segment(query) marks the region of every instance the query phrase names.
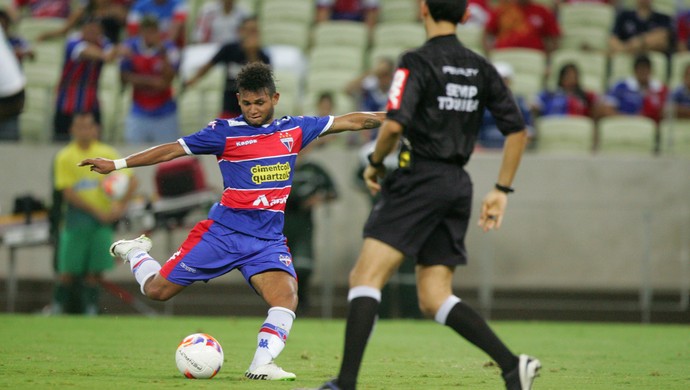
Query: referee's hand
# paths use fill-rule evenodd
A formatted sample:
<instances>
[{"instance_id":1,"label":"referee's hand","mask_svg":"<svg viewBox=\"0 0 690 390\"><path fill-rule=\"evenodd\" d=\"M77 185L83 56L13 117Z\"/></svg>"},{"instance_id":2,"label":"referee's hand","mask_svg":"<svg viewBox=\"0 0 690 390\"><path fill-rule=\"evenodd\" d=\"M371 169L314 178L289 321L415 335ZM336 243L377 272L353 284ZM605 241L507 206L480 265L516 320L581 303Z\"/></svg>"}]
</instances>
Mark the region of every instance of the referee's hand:
<instances>
[{"instance_id":1,"label":"referee's hand","mask_svg":"<svg viewBox=\"0 0 690 390\"><path fill-rule=\"evenodd\" d=\"M507 194L493 188L484 198L482 203L480 216L478 226L485 232L491 230L500 228L507 203Z\"/></svg>"},{"instance_id":2,"label":"referee's hand","mask_svg":"<svg viewBox=\"0 0 690 390\"><path fill-rule=\"evenodd\" d=\"M367 165L363 172L363 179L372 196L374 196L381 190L381 186L378 181L380 177L381 179L385 174L385 167L380 168L376 168L370 165Z\"/></svg>"}]
</instances>

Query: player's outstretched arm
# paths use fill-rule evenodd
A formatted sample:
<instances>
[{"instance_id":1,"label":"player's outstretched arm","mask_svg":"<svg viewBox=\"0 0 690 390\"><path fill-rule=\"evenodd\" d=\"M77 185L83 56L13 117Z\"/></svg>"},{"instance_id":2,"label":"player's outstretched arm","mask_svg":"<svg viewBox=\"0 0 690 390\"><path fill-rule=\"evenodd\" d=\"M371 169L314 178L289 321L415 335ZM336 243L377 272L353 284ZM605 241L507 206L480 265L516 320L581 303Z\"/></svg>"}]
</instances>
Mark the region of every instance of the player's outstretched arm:
<instances>
[{"instance_id":1,"label":"player's outstretched arm","mask_svg":"<svg viewBox=\"0 0 690 390\"><path fill-rule=\"evenodd\" d=\"M385 112L355 112L335 117L330 129L323 133L323 135L339 133L345 131L356 131L377 128L381 126L385 117Z\"/></svg>"},{"instance_id":2,"label":"player's outstretched arm","mask_svg":"<svg viewBox=\"0 0 690 390\"><path fill-rule=\"evenodd\" d=\"M103 174L109 173L117 169L128 167L135 167L153 165L186 155L184 148L177 142L162 144L131 155L123 159L117 161L118 166L116 166L116 161L108 159L98 158L88 159L84 160L77 165L81 166L89 166L91 171Z\"/></svg>"}]
</instances>

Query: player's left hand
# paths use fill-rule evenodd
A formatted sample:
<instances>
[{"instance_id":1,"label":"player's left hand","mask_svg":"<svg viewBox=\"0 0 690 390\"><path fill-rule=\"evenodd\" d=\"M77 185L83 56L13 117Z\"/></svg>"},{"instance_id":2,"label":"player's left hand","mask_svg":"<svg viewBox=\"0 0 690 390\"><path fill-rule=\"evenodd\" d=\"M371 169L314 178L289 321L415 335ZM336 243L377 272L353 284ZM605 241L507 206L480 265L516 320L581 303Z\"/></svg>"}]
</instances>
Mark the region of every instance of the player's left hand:
<instances>
[{"instance_id":1,"label":"player's left hand","mask_svg":"<svg viewBox=\"0 0 690 390\"><path fill-rule=\"evenodd\" d=\"M90 170L102 174L107 174L115 170L115 165L113 160L100 158L96 158L92 159L86 159L82 161L77 165L81 167L84 166L89 166Z\"/></svg>"},{"instance_id":2,"label":"player's left hand","mask_svg":"<svg viewBox=\"0 0 690 390\"><path fill-rule=\"evenodd\" d=\"M507 203L507 194L503 192L493 189L483 198L478 226L485 232L494 229L498 229L500 228Z\"/></svg>"},{"instance_id":3,"label":"player's left hand","mask_svg":"<svg viewBox=\"0 0 690 390\"><path fill-rule=\"evenodd\" d=\"M378 180L384 176L386 171L385 167L377 168L370 165L367 165L363 172L363 177L365 184L369 190L372 196L376 195L381 189L381 185L379 184Z\"/></svg>"}]
</instances>

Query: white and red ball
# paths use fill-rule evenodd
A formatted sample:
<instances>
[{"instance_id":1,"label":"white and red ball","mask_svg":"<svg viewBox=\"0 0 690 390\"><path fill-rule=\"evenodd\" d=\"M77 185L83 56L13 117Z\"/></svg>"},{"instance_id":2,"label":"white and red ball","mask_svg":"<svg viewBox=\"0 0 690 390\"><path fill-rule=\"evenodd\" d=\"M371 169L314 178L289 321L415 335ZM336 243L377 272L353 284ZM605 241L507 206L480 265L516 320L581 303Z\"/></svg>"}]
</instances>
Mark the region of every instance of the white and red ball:
<instances>
[{"instance_id":1,"label":"white and red ball","mask_svg":"<svg viewBox=\"0 0 690 390\"><path fill-rule=\"evenodd\" d=\"M113 200L119 200L123 198L126 194L129 188L130 177L124 173L118 172L113 172L109 174L102 180L101 185L103 190L108 197Z\"/></svg>"},{"instance_id":2,"label":"white and red ball","mask_svg":"<svg viewBox=\"0 0 690 390\"><path fill-rule=\"evenodd\" d=\"M208 379L212 378L218 373L222 366L224 358L223 350L219 342L213 337L204 333L195 333L184 338L177 348L175 356L176 364L179 371L186 377L190 379Z\"/></svg>"}]
</instances>

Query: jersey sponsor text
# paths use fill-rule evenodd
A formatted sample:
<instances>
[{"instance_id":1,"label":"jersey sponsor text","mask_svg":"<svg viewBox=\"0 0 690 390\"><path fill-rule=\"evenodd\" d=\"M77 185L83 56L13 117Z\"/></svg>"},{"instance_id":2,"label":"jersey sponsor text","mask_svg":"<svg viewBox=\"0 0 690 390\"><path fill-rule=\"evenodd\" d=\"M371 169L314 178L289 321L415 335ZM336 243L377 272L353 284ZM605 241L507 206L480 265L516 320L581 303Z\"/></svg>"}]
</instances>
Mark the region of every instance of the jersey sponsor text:
<instances>
[{"instance_id":1,"label":"jersey sponsor text","mask_svg":"<svg viewBox=\"0 0 690 390\"><path fill-rule=\"evenodd\" d=\"M409 74L409 70L404 68L400 68L395 71L389 93L389 98L387 108L387 110L395 110L400 109L401 102L403 93Z\"/></svg>"},{"instance_id":2,"label":"jersey sponsor text","mask_svg":"<svg viewBox=\"0 0 690 390\"><path fill-rule=\"evenodd\" d=\"M271 165L256 165L251 168L252 180L257 185L267 182L285 181L289 179L291 171L291 167L289 162L284 163L278 163Z\"/></svg>"},{"instance_id":3,"label":"jersey sponsor text","mask_svg":"<svg viewBox=\"0 0 690 390\"><path fill-rule=\"evenodd\" d=\"M439 104L438 108L441 110L451 111L472 112L477 111L479 105L479 101L473 98L477 96L478 90L476 86L472 85L466 85L451 83L447 83L445 88L446 92L446 96L439 96L438 99Z\"/></svg>"}]
</instances>

